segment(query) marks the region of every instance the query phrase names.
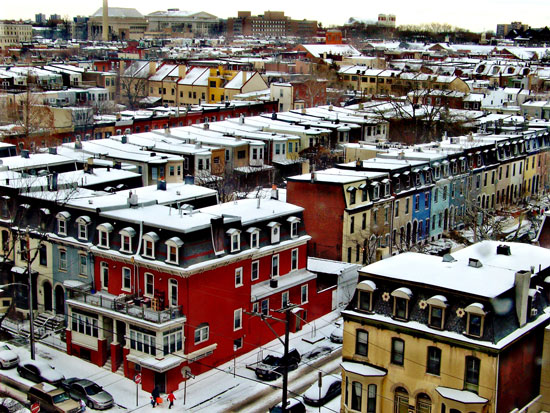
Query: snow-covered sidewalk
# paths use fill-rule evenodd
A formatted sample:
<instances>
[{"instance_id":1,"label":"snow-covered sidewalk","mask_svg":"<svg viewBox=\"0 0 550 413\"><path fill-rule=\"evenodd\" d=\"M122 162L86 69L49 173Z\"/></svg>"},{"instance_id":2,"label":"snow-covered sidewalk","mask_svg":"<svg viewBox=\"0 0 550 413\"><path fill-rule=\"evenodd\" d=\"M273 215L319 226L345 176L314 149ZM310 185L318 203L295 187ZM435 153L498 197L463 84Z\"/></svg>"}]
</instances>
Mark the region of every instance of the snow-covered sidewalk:
<instances>
[{"instance_id":1,"label":"snow-covered sidewalk","mask_svg":"<svg viewBox=\"0 0 550 413\"><path fill-rule=\"evenodd\" d=\"M233 407L247 403L253 404L254 399L275 387L281 387L281 379L271 382L263 382L257 379L254 372L245 367L256 362L269 352L282 354L282 344L276 338L261 349L255 350L227 363L187 381L186 402L184 406L184 383L180 384L179 390L174 393L176 400L173 410L180 412L196 412L204 410L211 412L232 411ZM78 377L93 380L113 395L117 406L109 411L147 411L151 410L150 393L137 389L137 406L136 402L136 384L131 380L73 356L69 356L64 352L42 343L36 343L37 358L46 361L67 377ZM334 321L339 317L339 309L305 326L301 331L291 334L291 346L297 349L303 355L317 346L326 346L331 348L333 352L338 351L341 346L330 342L328 338L335 327ZM315 363L316 359L310 362L301 364L299 369L290 373L290 389L306 386L315 381L318 369L307 365ZM30 358L29 345L14 348L22 360ZM1 372L15 379L21 380L15 368ZM330 370L337 369L341 357L334 355ZM302 339L312 340L313 336L315 330L315 337L324 339L312 345ZM157 407L158 411L169 410L167 401ZM280 400L280 389L273 398L273 405ZM165 401L167 396L163 395Z\"/></svg>"}]
</instances>

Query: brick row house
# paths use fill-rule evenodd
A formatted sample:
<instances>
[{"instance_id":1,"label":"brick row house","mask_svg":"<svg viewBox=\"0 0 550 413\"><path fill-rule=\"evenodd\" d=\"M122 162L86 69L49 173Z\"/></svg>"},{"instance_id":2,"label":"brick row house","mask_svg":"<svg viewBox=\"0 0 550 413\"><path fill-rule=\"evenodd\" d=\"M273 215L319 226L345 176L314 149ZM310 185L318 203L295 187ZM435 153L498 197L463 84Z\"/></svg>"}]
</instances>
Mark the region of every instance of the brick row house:
<instances>
[{"instance_id":1,"label":"brick row house","mask_svg":"<svg viewBox=\"0 0 550 413\"><path fill-rule=\"evenodd\" d=\"M163 391L175 391L183 380L183 367L189 367L192 374L199 374L275 339L272 333L259 317L251 317L247 312L284 317L273 311L291 304L298 304L303 310L291 325L292 332L301 329L303 324L331 311L336 290L336 283L318 292L316 274L307 271L307 244L310 238L305 231L302 208L273 199L249 199L216 205L215 191L193 185L160 183L157 188L141 188L103 195L90 190L78 189L61 200L57 190L12 196L8 201L10 210L20 209L24 201L26 217L19 217L20 227L31 226L31 247L44 250L45 261L35 262L34 289L40 311L65 315L67 352L101 366L108 365L112 371L121 370L129 379L141 372L144 390L151 391L156 385ZM14 228L7 219L5 232L12 231L17 261L22 268L25 264L24 245L20 245ZM270 322L277 333L283 334L284 323Z\"/></svg>"}]
</instances>

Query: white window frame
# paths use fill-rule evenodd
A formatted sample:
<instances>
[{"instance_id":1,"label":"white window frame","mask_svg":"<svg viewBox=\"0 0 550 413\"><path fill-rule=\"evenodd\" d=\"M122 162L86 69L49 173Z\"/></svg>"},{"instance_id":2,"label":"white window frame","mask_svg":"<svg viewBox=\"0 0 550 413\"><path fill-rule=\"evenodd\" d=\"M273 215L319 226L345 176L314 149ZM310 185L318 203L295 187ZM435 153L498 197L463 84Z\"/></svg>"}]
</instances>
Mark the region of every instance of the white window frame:
<instances>
[{"instance_id":1,"label":"white window frame","mask_svg":"<svg viewBox=\"0 0 550 413\"><path fill-rule=\"evenodd\" d=\"M267 298L260 301L260 313L266 315L270 314L269 313L269 298ZM265 304L265 313L264 310L264 302Z\"/></svg>"},{"instance_id":2,"label":"white window frame","mask_svg":"<svg viewBox=\"0 0 550 413\"><path fill-rule=\"evenodd\" d=\"M111 231L112 233L113 228L111 224L107 223L99 224L96 228L98 232L98 247L103 248L110 248L110 244L109 235Z\"/></svg>"},{"instance_id":3,"label":"white window frame","mask_svg":"<svg viewBox=\"0 0 550 413\"><path fill-rule=\"evenodd\" d=\"M78 232L77 236L79 240L87 241L88 239L88 225L89 225L91 221L89 217L85 216L80 216L76 221L78 225L78 229L77 227Z\"/></svg>"},{"instance_id":4,"label":"white window frame","mask_svg":"<svg viewBox=\"0 0 550 413\"><path fill-rule=\"evenodd\" d=\"M154 274L153 274L149 272L145 272L144 275L144 296L146 297L153 298L154 294ZM149 286L150 288L151 286L150 291L149 290Z\"/></svg>"},{"instance_id":5,"label":"white window frame","mask_svg":"<svg viewBox=\"0 0 550 413\"><path fill-rule=\"evenodd\" d=\"M260 237L260 233L259 229L255 228L254 229L250 231L250 248L259 248L260 243L259 241Z\"/></svg>"},{"instance_id":6,"label":"white window frame","mask_svg":"<svg viewBox=\"0 0 550 413\"><path fill-rule=\"evenodd\" d=\"M281 306L282 308L286 308L289 305L290 301L290 296L289 291L283 291L281 295ZM285 303L286 300L286 305Z\"/></svg>"},{"instance_id":7,"label":"white window frame","mask_svg":"<svg viewBox=\"0 0 550 413\"><path fill-rule=\"evenodd\" d=\"M301 304L305 304L309 302L309 298L308 285L306 284L301 286L300 294L301 298ZM305 296L305 301L304 298L304 294ZM305 295L304 293L305 291Z\"/></svg>"},{"instance_id":8,"label":"white window frame","mask_svg":"<svg viewBox=\"0 0 550 413\"><path fill-rule=\"evenodd\" d=\"M157 234L153 232L149 232L149 233L144 234L142 239L143 243L143 247L142 256L148 258L155 259L156 254L155 253L156 243L159 239L159 238Z\"/></svg>"},{"instance_id":9,"label":"white window frame","mask_svg":"<svg viewBox=\"0 0 550 413\"><path fill-rule=\"evenodd\" d=\"M237 229L233 228L231 228L226 232L230 237L230 251L231 253L235 252L239 252L241 248L240 241L240 235L241 231Z\"/></svg>"},{"instance_id":10,"label":"white window frame","mask_svg":"<svg viewBox=\"0 0 550 413\"><path fill-rule=\"evenodd\" d=\"M296 238L299 236L298 231L298 226L301 220L300 219L300 218L292 216L287 219L288 222L290 222L290 237L292 238Z\"/></svg>"},{"instance_id":11,"label":"white window frame","mask_svg":"<svg viewBox=\"0 0 550 413\"><path fill-rule=\"evenodd\" d=\"M63 271L67 271L69 269L68 268L67 249L59 249L59 262L58 264L59 270ZM63 258L62 259L62 254L65 257Z\"/></svg>"},{"instance_id":12,"label":"white window frame","mask_svg":"<svg viewBox=\"0 0 550 413\"><path fill-rule=\"evenodd\" d=\"M199 344L208 341L209 337L209 325L207 324L201 324L195 329L194 334L194 345ZM199 337L198 341L197 339L197 333Z\"/></svg>"},{"instance_id":13,"label":"white window frame","mask_svg":"<svg viewBox=\"0 0 550 413\"><path fill-rule=\"evenodd\" d=\"M86 254L77 254L79 255L78 259L79 273L80 276L88 276L88 258ZM81 260L85 260L84 262Z\"/></svg>"},{"instance_id":14,"label":"white window frame","mask_svg":"<svg viewBox=\"0 0 550 413\"><path fill-rule=\"evenodd\" d=\"M280 230L281 224L273 221L268 224L268 227L270 227L271 233L271 242L272 244L280 242Z\"/></svg>"},{"instance_id":15,"label":"white window frame","mask_svg":"<svg viewBox=\"0 0 550 413\"><path fill-rule=\"evenodd\" d=\"M271 269L271 276L272 278L280 275L280 263L279 256L280 255L276 254L272 256Z\"/></svg>"},{"instance_id":16,"label":"white window frame","mask_svg":"<svg viewBox=\"0 0 550 413\"><path fill-rule=\"evenodd\" d=\"M174 278L170 278L168 282L168 302L170 307L178 307L179 303L178 297L179 293L179 285L178 280Z\"/></svg>"},{"instance_id":17,"label":"white window frame","mask_svg":"<svg viewBox=\"0 0 550 413\"><path fill-rule=\"evenodd\" d=\"M242 308L240 308L235 310L234 309L233 329L233 331L236 331L242 329L243 325L242 314Z\"/></svg>"},{"instance_id":18,"label":"white window frame","mask_svg":"<svg viewBox=\"0 0 550 413\"><path fill-rule=\"evenodd\" d=\"M128 253L132 253L133 251L132 240L133 236L135 236L135 231L132 227L128 227L119 231L121 244L120 247L120 252ZM126 244L125 240L129 241L128 242L128 249L125 248L125 244Z\"/></svg>"},{"instance_id":19,"label":"white window frame","mask_svg":"<svg viewBox=\"0 0 550 413\"><path fill-rule=\"evenodd\" d=\"M239 267L235 269L235 287L237 288L243 286L243 268L241 267Z\"/></svg>"},{"instance_id":20,"label":"white window frame","mask_svg":"<svg viewBox=\"0 0 550 413\"><path fill-rule=\"evenodd\" d=\"M58 235L67 236L67 223L69 220L71 215L66 211L63 211L58 213L56 217L57 219L57 229Z\"/></svg>"},{"instance_id":21,"label":"white window frame","mask_svg":"<svg viewBox=\"0 0 550 413\"><path fill-rule=\"evenodd\" d=\"M293 271L298 269L299 265L299 249L297 248L291 250L291 270ZM295 258L294 256L295 254Z\"/></svg>"},{"instance_id":22,"label":"white window frame","mask_svg":"<svg viewBox=\"0 0 550 413\"><path fill-rule=\"evenodd\" d=\"M255 281L259 279L259 276L260 264L259 260L256 260L251 262L251 281ZM256 272L256 276L254 276L254 268L255 266L257 270Z\"/></svg>"},{"instance_id":23,"label":"white window frame","mask_svg":"<svg viewBox=\"0 0 550 413\"><path fill-rule=\"evenodd\" d=\"M180 238L176 237L173 237L166 241L165 243L167 247L167 255L166 262L174 264L179 265L179 249L182 245L183 247L183 242ZM175 260L172 259L172 255L174 255L175 259Z\"/></svg>"},{"instance_id":24,"label":"white window frame","mask_svg":"<svg viewBox=\"0 0 550 413\"><path fill-rule=\"evenodd\" d=\"M105 261L101 261L100 266L101 287L102 290L108 290L109 269L109 263ZM107 278L107 282L105 282L105 272L106 270Z\"/></svg>"},{"instance_id":25,"label":"white window frame","mask_svg":"<svg viewBox=\"0 0 550 413\"><path fill-rule=\"evenodd\" d=\"M131 268L127 267L122 267L121 271L122 279L122 284L121 289L122 291L131 292L132 288L132 272ZM125 283L126 281L125 275L126 271L126 269L129 275L128 280L129 284L127 287Z\"/></svg>"}]
</instances>

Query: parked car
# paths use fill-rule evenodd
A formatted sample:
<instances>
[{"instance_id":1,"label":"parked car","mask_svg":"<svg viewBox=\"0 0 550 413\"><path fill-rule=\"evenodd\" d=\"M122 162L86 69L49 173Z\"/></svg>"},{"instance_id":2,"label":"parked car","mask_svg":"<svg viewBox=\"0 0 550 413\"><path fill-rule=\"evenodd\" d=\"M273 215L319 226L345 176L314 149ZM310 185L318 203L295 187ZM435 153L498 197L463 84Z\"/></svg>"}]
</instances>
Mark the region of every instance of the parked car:
<instances>
[{"instance_id":1,"label":"parked car","mask_svg":"<svg viewBox=\"0 0 550 413\"><path fill-rule=\"evenodd\" d=\"M291 398L287 400L286 412L289 413L305 413L306 411L304 404L299 400L294 398ZM283 409L282 408L282 402L281 402L276 405L272 407L269 409L269 413L282 413Z\"/></svg>"},{"instance_id":2,"label":"parked car","mask_svg":"<svg viewBox=\"0 0 550 413\"><path fill-rule=\"evenodd\" d=\"M270 381L276 379L283 374L284 361L283 356L267 355L256 367L255 372L256 376L261 379ZM291 349L288 354L288 360L286 364L289 371L296 370L301 360L301 357L299 353L296 349Z\"/></svg>"},{"instance_id":3,"label":"parked car","mask_svg":"<svg viewBox=\"0 0 550 413\"><path fill-rule=\"evenodd\" d=\"M0 368L5 369L11 368L15 366L20 362L19 357L7 343L0 342Z\"/></svg>"},{"instance_id":4,"label":"parked car","mask_svg":"<svg viewBox=\"0 0 550 413\"><path fill-rule=\"evenodd\" d=\"M303 354L302 360L306 360L311 361L321 357L329 354L332 352L332 348L328 346L318 346Z\"/></svg>"},{"instance_id":5,"label":"parked car","mask_svg":"<svg viewBox=\"0 0 550 413\"><path fill-rule=\"evenodd\" d=\"M90 408L100 410L108 409L114 406L114 400L111 394L107 392L100 386L90 380L86 379L74 378L74 377L62 381L61 384L62 388L66 390L70 397L75 400L81 400Z\"/></svg>"},{"instance_id":6,"label":"parked car","mask_svg":"<svg viewBox=\"0 0 550 413\"><path fill-rule=\"evenodd\" d=\"M315 383L304 393L303 398L305 403L312 406L319 406L323 405L334 398L341 394L341 378L334 376L329 375L322 378L321 388L319 388L318 382Z\"/></svg>"},{"instance_id":7,"label":"parked car","mask_svg":"<svg viewBox=\"0 0 550 413\"><path fill-rule=\"evenodd\" d=\"M20 376L27 379L38 383L41 382L45 382L53 385L59 387L64 379L64 375L56 371L53 367L46 363L38 360L27 360L19 363L17 370Z\"/></svg>"},{"instance_id":8,"label":"parked car","mask_svg":"<svg viewBox=\"0 0 550 413\"><path fill-rule=\"evenodd\" d=\"M0 413L31 413L31 411L16 400L12 398L8 397L0 397Z\"/></svg>"},{"instance_id":9,"label":"parked car","mask_svg":"<svg viewBox=\"0 0 550 413\"><path fill-rule=\"evenodd\" d=\"M332 332L330 336L330 341L336 343L343 343L343 326L341 325L337 325L337 326Z\"/></svg>"},{"instance_id":10,"label":"parked car","mask_svg":"<svg viewBox=\"0 0 550 413\"><path fill-rule=\"evenodd\" d=\"M78 413L82 409L79 403L71 399L65 391L47 383L39 383L29 388L28 395L28 399L30 404L38 402L40 405L40 411L60 413Z\"/></svg>"}]
</instances>

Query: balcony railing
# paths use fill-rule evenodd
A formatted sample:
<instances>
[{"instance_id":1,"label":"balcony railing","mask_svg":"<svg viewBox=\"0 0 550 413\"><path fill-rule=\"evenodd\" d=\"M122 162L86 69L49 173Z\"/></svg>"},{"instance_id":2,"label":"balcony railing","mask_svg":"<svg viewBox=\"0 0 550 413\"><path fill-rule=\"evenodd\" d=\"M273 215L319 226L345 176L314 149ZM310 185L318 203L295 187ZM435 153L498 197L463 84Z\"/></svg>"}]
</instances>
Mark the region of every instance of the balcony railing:
<instances>
[{"instance_id":1,"label":"balcony railing","mask_svg":"<svg viewBox=\"0 0 550 413\"><path fill-rule=\"evenodd\" d=\"M161 323L176 319L184 316L182 310L182 306L173 307L163 310L155 310L151 308L151 300L140 297L136 297L132 295L126 295L116 296L103 292L90 293L78 291L70 299L97 307L110 310L136 318L157 323Z\"/></svg>"}]
</instances>

